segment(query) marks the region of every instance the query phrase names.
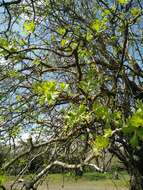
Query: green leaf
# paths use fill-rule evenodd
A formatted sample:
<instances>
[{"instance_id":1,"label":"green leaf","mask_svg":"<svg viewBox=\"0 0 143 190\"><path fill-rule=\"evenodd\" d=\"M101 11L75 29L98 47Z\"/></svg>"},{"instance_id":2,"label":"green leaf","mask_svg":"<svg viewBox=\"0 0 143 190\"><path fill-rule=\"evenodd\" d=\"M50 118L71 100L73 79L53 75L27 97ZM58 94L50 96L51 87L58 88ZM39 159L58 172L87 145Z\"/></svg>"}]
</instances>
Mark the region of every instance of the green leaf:
<instances>
[{"instance_id":1,"label":"green leaf","mask_svg":"<svg viewBox=\"0 0 143 190\"><path fill-rule=\"evenodd\" d=\"M103 31L107 28L107 24L108 20L106 17L104 17L101 19L96 18L96 20L94 20L94 21L90 23L90 28L98 33Z\"/></svg>"},{"instance_id":2,"label":"green leaf","mask_svg":"<svg viewBox=\"0 0 143 190\"><path fill-rule=\"evenodd\" d=\"M21 95L16 95L16 99L17 101L21 101L22 97Z\"/></svg>"},{"instance_id":3,"label":"green leaf","mask_svg":"<svg viewBox=\"0 0 143 190\"><path fill-rule=\"evenodd\" d=\"M23 26L25 31L28 33L33 33L35 30L35 25L34 21L25 21Z\"/></svg>"},{"instance_id":4,"label":"green leaf","mask_svg":"<svg viewBox=\"0 0 143 190\"><path fill-rule=\"evenodd\" d=\"M138 101L136 105L137 106L137 110L132 114L133 115L129 117L123 127L123 131L124 133L128 133L130 134L136 131L139 131L143 126L143 102L139 101Z\"/></svg>"},{"instance_id":5,"label":"green leaf","mask_svg":"<svg viewBox=\"0 0 143 190\"><path fill-rule=\"evenodd\" d=\"M7 180L7 177L3 174L1 175L0 173L0 185L4 184Z\"/></svg>"},{"instance_id":6,"label":"green leaf","mask_svg":"<svg viewBox=\"0 0 143 190\"><path fill-rule=\"evenodd\" d=\"M64 35L66 31L67 30L63 27L59 27L58 29L57 27L57 31L60 35Z\"/></svg>"},{"instance_id":7,"label":"green leaf","mask_svg":"<svg viewBox=\"0 0 143 190\"><path fill-rule=\"evenodd\" d=\"M97 136L95 140L95 141L92 142L91 145L93 149L94 153L99 154L99 152L103 149L107 148L109 144L109 138L107 138L103 136Z\"/></svg>"},{"instance_id":8,"label":"green leaf","mask_svg":"<svg viewBox=\"0 0 143 190\"><path fill-rule=\"evenodd\" d=\"M137 112L133 114L133 115L130 119L129 121L131 125L136 126L134 127L138 127L143 126L143 115L142 111L141 113L137 111Z\"/></svg>"},{"instance_id":9,"label":"green leaf","mask_svg":"<svg viewBox=\"0 0 143 190\"><path fill-rule=\"evenodd\" d=\"M25 39L21 39L20 41L19 39L19 44L22 46L27 45L27 41Z\"/></svg>"},{"instance_id":10,"label":"green leaf","mask_svg":"<svg viewBox=\"0 0 143 190\"><path fill-rule=\"evenodd\" d=\"M90 26L93 30L98 31L100 30L101 26L101 24L99 20L97 19L91 23Z\"/></svg>"},{"instance_id":11,"label":"green leaf","mask_svg":"<svg viewBox=\"0 0 143 190\"><path fill-rule=\"evenodd\" d=\"M88 81L80 81L79 86L79 87L85 91L83 92L86 92L87 93L89 89L89 83L86 82Z\"/></svg>"},{"instance_id":12,"label":"green leaf","mask_svg":"<svg viewBox=\"0 0 143 190\"><path fill-rule=\"evenodd\" d=\"M75 41L74 40L71 44L70 42L70 46L73 50L74 49L78 46L78 43Z\"/></svg>"},{"instance_id":13,"label":"green leaf","mask_svg":"<svg viewBox=\"0 0 143 190\"><path fill-rule=\"evenodd\" d=\"M68 40L66 39L62 39L61 42L60 42L62 47L64 47L66 44L67 46Z\"/></svg>"},{"instance_id":14,"label":"green leaf","mask_svg":"<svg viewBox=\"0 0 143 190\"><path fill-rule=\"evenodd\" d=\"M39 65L41 63L40 59L36 58L38 59L33 60L32 63L36 65Z\"/></svg>"},{"instance_id":15,"label":"green leaf","mask_svg":"<svg viewBox=\"0 0 143 190\"><path fill-rule=\"evenodd\" d=\"M123 5L128 3L130 1L128 0L118 0L116 1L120 4L124 4Z\"/></svg>"},{"instance_id":16,"label":"green leaf","mask_svg":"<svg viewBox=\"0 0 143 190\"><path fill-rule=\"evenodd\" d=\"M105 17L105 15L109 15L111 13L109 9L104 9L103 11Z\"/></svg>"},{"instance_id":17,"label":"green leaf","mask_svg":"<svg viewBox=\"0 0 143 190\"><path fill-rule=\"evenodd\" d=\"M90 122L91 118L91 116L90 112L88 112L86 105L82 104L78 105L80 106L71 105L71 107L70 111L66 112L65 113L65 122L66 126L64 127L69 128L71 128L77 125L77 124L79 125L80 123L80 125Z\"/></svg>"},{"instance_id":18,"label":"green leaf","mask_svg":"<svg viewBox=\"0 0 143 190\"><path fill-rule=\"evenodd\" d=\"M60 82L60 87L62 91L67 91L68 90L69 84L67 84L63 82L61 84Z\"/></svg>"},{"instance_id":19,"label":"green leaf","mask_svg":"<svg viewBox=\"0 0 143 190\"><path fill-rule=\"evenodd\" d=\"M97 118L105 120L109 119L109 112L107 107L103 105L98 102L95 102L93 105L93 110L95 113Z\"/></svg>"},{"instance_id":20,"label":"green leaf","mask_svg":"<svg viewBox=\"0 0 143 190\"><path fill-rule=\"evenodd\" d=\"M7 72L9 73L7 73L10 78L17 78L19 75L18 71L14 70L10 71Z\"/></svg>"},{"instance_id":21,"label":"green leaf","mask_svg":"<svg viewBox=\"0 0 143 190\"><path fill-rule=\"evenodd\" d=\"M91 32L87 32L86 35L86 40L90 42L93 38L93 36Z\"/></svg>"},{"instance_id":22,"label":"green leaf","mask_svg":"<svg viewBox=\"0 0 143 190\"><path fill-rule=\"evenodd\" d=\"M122 129L122 131L126 134L131 133L135 131L135 128L134 127L129 125L128 123L124 123Z\"/></svg>"},{"instance_id":23,"label":"green leaf","mask_svg":"<svg viewBox=\"0 0 143 190\"><path fill-rule=\"evenodd\" d=\"M133 7L130 11L132 15L132 16L136 16L140 13L140 9L137 7Z\"/></svg>"},{"instance_id":24,"label":"green leaf","mask_svg":"<svg viewBox=\"0 0 143 190\"><path fill-rule=\"evenodd\" d=\"M12 137L16 138L19 133L20 133L21 129L20 125L13 126L13 129L11 130L9 135Z\"/></svg>"},{"instance_id":25,"label":"green leaf","mask_svg":"<svg viewBox=\"0 0 143 190\"><path fill-rule=\"evenodd\" d=\"M112 135L112 131L109 127L108 129L105 129L104 132L104 137L107 138L111 137Z\"/></svg>"},{"instance_id":26,"label":"green leaf","mask_svg":"<svg viewBox=\"0 0 143 190\"><path fill-rule=\"evenodd\" d=\"M137 132L138 137L142 140L143 140L143 127L142 127L138 129Z\"/></svg>"},{"instance_id":27,"label":"green leaf","mask_svg":"<svg viewBox=\"0 0 143 190\"><path fill-rule=\"evenodd\" d=\"M39 97L39 102L42 106L45 103L51 104L50 105L55 103L56 99L58 98L60 93L57 89L58 83L55 81L44 81L40 83L37 83L33 84L33 91L37 93L40 98Z\"/></svg>"},{"instance_id":28,"label":"green leaf","mask_svg":"<svg viewBox=\"0 0 143 190\"><path fill-rule=\"evenodd\" d=\"M9 46L9 41L8 43L7 39L4 38L0 38L0 45L6 48Z\"/></svg>"},{"instance_id":29,"label":"green leaf","mask_svg":"<svg viewBox=\"0 0 143 190\"><path fill-rule=\"evenodd\" d=\"M136 131L135 132L130 141L131 145L134 147L138 146L138 137Z\"/></svg>"}]
</instances>

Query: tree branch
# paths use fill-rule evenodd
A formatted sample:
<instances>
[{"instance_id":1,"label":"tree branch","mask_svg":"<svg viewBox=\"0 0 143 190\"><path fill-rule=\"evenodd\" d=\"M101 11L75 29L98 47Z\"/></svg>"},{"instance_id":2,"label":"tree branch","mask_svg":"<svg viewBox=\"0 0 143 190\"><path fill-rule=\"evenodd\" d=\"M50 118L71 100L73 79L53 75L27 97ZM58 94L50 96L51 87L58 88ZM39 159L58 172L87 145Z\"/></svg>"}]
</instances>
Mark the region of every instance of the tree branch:
<instances>
[{"instance_id":1,"label":"tree branch","mask_svg":"<svg viewBox=\"0 0 143 190\"><path fill-rule=\"evenodd\" d=\"M47 173L50 168L55 165L65 167L63 168L72 169L81 168L83 166L88 166L93 167L96 171L103 172L103 170L97 166L98 165L88 163L88 161L87 159L85 163L85 160L83 163L79 164L75 165L77 164L67 164L67 163L56 160L55 162L54 160L54 162L50 164L46 167L36 176L32 182L33 185L43 176Z\"/></svg>"},{"instance_id":2,"label":"tree branch","mask_svg":"<svg viewBox=\"0 0 143 190\"><path fill-rule=\"evenodd\" d=\"M21 3L22 1L23 0L19 0L15 1L8 2L2 1L4 2L0 4L0 7L4 6L8 6Z\"/></svg>"}]
</instances>

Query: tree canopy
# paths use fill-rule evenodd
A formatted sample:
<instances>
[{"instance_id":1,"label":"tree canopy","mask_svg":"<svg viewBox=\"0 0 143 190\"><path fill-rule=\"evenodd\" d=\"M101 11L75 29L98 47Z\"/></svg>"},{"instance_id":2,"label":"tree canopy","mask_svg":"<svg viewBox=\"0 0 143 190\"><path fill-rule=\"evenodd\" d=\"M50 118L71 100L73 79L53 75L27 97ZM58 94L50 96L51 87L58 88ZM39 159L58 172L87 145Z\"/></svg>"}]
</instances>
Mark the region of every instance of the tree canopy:
<instances>
[{"instance_id":1,"label":"tree canopy","mask_svg":"<svg viewBox=\"0 0 143 190\"><path fill-rule=\"evenodd\" d=\"M90 163L91 160L101 155L103 150L108 150L122 161L131 177L131 190L139 190L143 188L143 168L142 163L143 159L142 155L143 151L143 85L143 15L143 4L142 0L61 0L26 0L4 1L0 2L0 11L1 15L0 22L0 108L0 141L1 145L9 145L9 150L11 153L11 157L4 160L2 167L2 171L7 170L16 162L26 156L26 161L23 165L25 168L24 172L31 161L42 155L46 155L47 160L43 168L43 165L31 182L33 186L46 174L53 165L60 166L67 168L80 168L86 165L93 167L100 172L104 169ZM30 134L27 141L21 138L26 133Z\"/></svg>"}]
</instances>

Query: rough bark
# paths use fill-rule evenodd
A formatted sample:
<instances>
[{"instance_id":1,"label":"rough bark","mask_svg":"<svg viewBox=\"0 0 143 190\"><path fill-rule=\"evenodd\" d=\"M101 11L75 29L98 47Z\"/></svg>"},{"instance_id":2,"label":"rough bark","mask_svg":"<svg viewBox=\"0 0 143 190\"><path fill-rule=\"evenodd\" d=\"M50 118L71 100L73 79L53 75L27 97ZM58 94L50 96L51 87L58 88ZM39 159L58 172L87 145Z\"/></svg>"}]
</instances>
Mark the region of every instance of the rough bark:
<instances>
[{"instance_id":1,"label":"rough bark","mask_svg":"<svg viewBox=\"0 0 143 190\"><path fill-rule=\"evenodd\" d=\"M139 172L135 171L131 174L130 183L130 190L143 190L143 177Z\"/></svg>"}]
</instances>

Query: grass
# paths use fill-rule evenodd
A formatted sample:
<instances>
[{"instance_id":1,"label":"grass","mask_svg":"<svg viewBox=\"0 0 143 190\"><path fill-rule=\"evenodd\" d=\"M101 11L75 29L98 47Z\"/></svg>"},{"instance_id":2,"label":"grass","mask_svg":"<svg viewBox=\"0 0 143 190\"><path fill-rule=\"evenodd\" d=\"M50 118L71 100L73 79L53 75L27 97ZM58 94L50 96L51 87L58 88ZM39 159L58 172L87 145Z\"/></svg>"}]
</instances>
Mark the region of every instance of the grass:
<instances>
[{"instance_id":1,"label":"grass","mask_svg":"<svg viewBox=\"0 0 143 190\"><path fill-rule=\"evenodd\" d=\"M83 188L87 187L92 189L94 186L98 189L103 188L101 189L105 189L105 187L109 187L109 189L113 189L113 186L120 187L119 189L124 188L129 186L129 177L126 172L120 172L119 175L119 179L117 180L113 180L112 177L112 173L110 172L103 173L93 172L87 172L81 177L77 177L71 173L59 174L49 174L45 179L45 181L42 186L41 187L42 190L45 189L45 185L44 184L48 184L50 187L55 186L53 187L60 186L62 187L63 185L67 187L74 187L71 189L79 189L79 187L85 187ZM3 181L7 183L11 182L16 178L13 176L2 176L0 177L5 179ZM31 175L27 175L23 177L26 179L31 179L32 176ZM57 188L52 188L55 189Z\"/></svg>"},{"instance_id":2,"label":"grass","mask_svg":"<svg viewBox=\"0 0 143 190\"><path fill-rule=\"evenodd\" d=\"M99 185L106 186L108 184L110 186L117 185L115 186L122 187L128 187L129 185L129 177L126 172L120 172L119 175L119 179L117 180L113 180L112 177L112 173L109 172L105 173L91 172L87 172L89 173L85 173L82 177L76 177L69 173L63 174L49 174L47 178L46 179L49 183L53 184L57 184L62 183L63 180L65 184L76 184L74 183L83 184L92 184L96 183L97 186L101 186Z\"/></svg>"},{"instance_id":3,"label":"grass","mask_svg":"<svg viewBox=\"0 0 143 190\"><path fill-rule=\"evenodd\" d=\"M106 172L102 173L96 172L87 172L85 173L84 173L82 177L78 177L72 174L73 173L58 174L59 173L55 174L50 174L49 173L48 178L53 180L56 181L60 180L58 179L62 177L63 179L63 177L67 180L79 180L94 181L92 180L96 181L101 180L112 179L112 172ZM119 181L121 177L123 177L127 179L129 179L129 178L128 174L124 171L118 173L119 175Z\"/></svg>"}]
</instances>

